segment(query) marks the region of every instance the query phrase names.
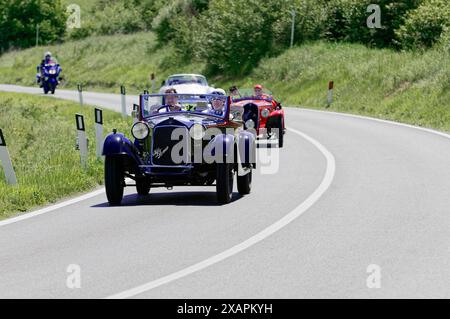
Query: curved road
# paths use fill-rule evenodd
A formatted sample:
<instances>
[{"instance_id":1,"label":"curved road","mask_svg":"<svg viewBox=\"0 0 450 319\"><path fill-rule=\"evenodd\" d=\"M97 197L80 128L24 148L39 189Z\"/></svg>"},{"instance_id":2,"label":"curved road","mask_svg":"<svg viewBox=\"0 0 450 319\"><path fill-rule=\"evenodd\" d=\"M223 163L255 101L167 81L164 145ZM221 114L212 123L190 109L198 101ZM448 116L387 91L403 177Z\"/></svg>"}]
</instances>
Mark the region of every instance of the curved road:
<instances>
[{"instance_id":1,"label":"curved road","mask_svg":"<svg viewBox=\"0 0 450 319\"><path fill-rule=\"evenodd\" d=\"M333 113L287 108L288 133L285 147L279 154L279 169L276 174L263 174L261 167L254 178L252 194L241 198L236 195L232 203L225 206L216 206L214 188L176 188L172 191L153 189L149 197L137 197L130 188L123 207L108 207L102 190L79 199L18 220L0 221L0 298L30 297L95 298L113 297L160 298L383 298L450 297L450 136L391 123ZM85 103L119 110L120 96L86 92ZM81 289L71 289L67 287L69 265L78 265L81 271ZM0 90L41 93L34 89L0 85ZM60 90L56 97L78 100L77 93ZM369 288L366 282L379 284L380 288ZM137 97L129 97L128 104L134 102ZM260 154L270 151L260 147Z\"/></svg>"}]
</instances>

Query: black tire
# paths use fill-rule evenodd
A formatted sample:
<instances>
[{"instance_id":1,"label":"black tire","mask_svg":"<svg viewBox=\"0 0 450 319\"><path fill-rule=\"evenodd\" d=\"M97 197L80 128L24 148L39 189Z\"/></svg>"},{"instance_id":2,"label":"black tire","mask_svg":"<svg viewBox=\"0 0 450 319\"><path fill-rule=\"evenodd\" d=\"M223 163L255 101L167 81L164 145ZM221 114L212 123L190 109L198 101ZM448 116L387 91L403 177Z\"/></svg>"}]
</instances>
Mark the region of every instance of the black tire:
<instances>
[{"instance_id":1,"label":"black tire","mask_svg":"<svg viewBox=\"0 0 450 319\"><path fill-rule=\"evenodd\" d=\"M149 194L151 188L150 183L145 180L136 180L136 188L138 195L143 196L145 196Z\"/></svg>"},{"instance_id":2,"label":"black tire","mask_svg":"<svg viewBox=\"0 0 450 319\"><path fill-rule=\"evenodd\" d=\"M278 140L278 146L279 148L283 148L284 144L284 133L283 120L281 117L279 121L278 120L277 135L276 133Z\"/></svg>"},{"instance_id":3,"label":"black tire","mask_svg":"<svg viewBox=\"0 0 450 319\"><path fill-rule=\"evenodd\" d=\"M232 198L233 188L234 176L233 172L232 165L227 163L217 163L217 170L216 189L218 202L221 204L226 204L231 202Z\"/></svg>"},{"instance_id":4,"label":"black tire","mask_svg":"<svg viewBox=\"0 0 450 319\"><path fill-rule=\"evenodd\" d=\"M43 84L43 88L44 94L48 94L49 90L48 85L48 83L44 82Z\"/></svg>"},{"instance_id":5,"label":"black tire","mask_svg":"<svg viewBox=\"0 0 450 319\"><path fill-rule=\"evenodd\" d=\"M247 175L243 176L237 176L237 185L239 194L244 195L250 194L251 190L252 180L252 171L250 171Z\"/></svg>"},{"instance_id":6,"label":"black tire","mask_svg":"<svg viewBox=\"0 0 450 319\"><path fill-rule=\"evenodd\" d=\"M119 157L106 156L105 161L105 183L106 193L108 201L111 206L119 206L121 203L123 198L125 181L124 180L124 172L122 159Z\"/></svg>"},{"instance_id":7,"label":"black tire","mask_svg":"<svg viewBox=\"0 0 450 319\"><path fill-rule=\"evenodd\" d=\"M51 86L51 94L54 95L55 94L56 86L57 85L53 84Z\"/></svg>"}]
</instances>

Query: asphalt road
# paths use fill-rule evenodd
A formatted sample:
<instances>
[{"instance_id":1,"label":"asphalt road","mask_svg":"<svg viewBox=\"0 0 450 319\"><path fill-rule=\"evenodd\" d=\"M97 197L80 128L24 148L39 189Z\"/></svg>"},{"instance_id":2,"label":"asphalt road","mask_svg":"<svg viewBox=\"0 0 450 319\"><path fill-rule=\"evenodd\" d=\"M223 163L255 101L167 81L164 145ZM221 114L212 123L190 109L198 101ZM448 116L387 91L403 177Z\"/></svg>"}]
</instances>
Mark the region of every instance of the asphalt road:
<instances>
[{"instance_id":1,"label":"asphalt road","mask_svg":"<svg viewBox=\"0 0 450 319\"><path fill-rule=\"evenodd\" d=\"M232 204L216 206L214 188L176 188L172 190L153 190L149 197L137 197L130 188L122 207L107 207L105 195L100 191L53 210L45 211L38 215L0 223L0 298L102 298L106 297L151 298L395 298L450 297L450 137L406 126L337 114L300 109L286 108L288 131L284 147L279 154L279 168L275 174L264 174L262 164L254 178L252 195L241 197L235 195ZM85 103L120 110L120 96L86 92ZM68 288L69 271L80 267L81 288ZM57 91L57 97L78 100L77 92ZM0 86L0 90L37 93L34 89ZM368 288L367 281L370 275L370 282L379 284L379 288ZM261 147L259 155L270 150Z\"/></svg>"}]
</instances>

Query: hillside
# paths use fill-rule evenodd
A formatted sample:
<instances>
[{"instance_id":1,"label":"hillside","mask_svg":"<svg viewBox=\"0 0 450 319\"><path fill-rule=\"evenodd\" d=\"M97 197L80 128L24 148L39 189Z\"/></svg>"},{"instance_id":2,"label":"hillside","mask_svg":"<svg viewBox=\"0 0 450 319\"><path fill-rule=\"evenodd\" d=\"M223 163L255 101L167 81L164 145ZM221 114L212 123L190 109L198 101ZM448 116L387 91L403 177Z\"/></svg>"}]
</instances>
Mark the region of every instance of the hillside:
<instances>
[{"instance_id":1,"label":"hillside","mask_svg":"<svg viewBox=\"0 0 450 319\"><path fill-rule=\"evenodd\" d=\"M446 51L438 49L429 50L424 53L398 52L386 49L370 49L362 45L354 44L339 44L323 42L315 42L290 49L276 57L263 60L247 77L236 79L217 76L209 81L226 89L233 83L243 87L260 82L272 90L285 104L315 108L326 108L327 83L332 79L335 83L335 103L331 106L332 110L362 114L405 122L450 131L450 109L448 103L450 99L450 54ZM63 67L66 81L65 86L69 88L75 88L78 82L84 82L86 89L92 90L118 92L120 84L125 84L130 92L138 93L150 86L150 74L154 72L157 76L157 85L169 74L176 72L204 73L204 64L192 64L173 58L173 48L157 46L154 33L138 33L131 35L101 36L68 43L57 46L35 48L6 54L0 57L0 83L9 83L25 85L33 85L36 65L44 51L49 49L57 56Z\"/></svg>"}]
</instances>

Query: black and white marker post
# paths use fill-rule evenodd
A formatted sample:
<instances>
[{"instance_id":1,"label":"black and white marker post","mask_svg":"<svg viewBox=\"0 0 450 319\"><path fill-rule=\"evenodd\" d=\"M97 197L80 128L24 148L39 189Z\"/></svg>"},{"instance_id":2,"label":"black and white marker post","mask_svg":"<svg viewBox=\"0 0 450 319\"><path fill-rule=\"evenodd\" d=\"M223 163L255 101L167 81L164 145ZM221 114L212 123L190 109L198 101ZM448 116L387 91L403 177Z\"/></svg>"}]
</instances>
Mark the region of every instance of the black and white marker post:
<instances>
[{"instance_id":1,"label":"black and white marker post","mask_svg":"<svg viewBox=\"0 0 450 319\"><path fill-rule=\"evenodd\" d=\"M132 113L133 123L134 125L137 121L138 123L138 112L139 106L137 104L133 104L133 109ZM145 95L145 92L144 93Z\"/></svg>"},{"instance_id":2,"label":"black and white marker post","mask_svg":"<svg viewBox=\"0 0 450 319\"><path fill-rule=\"evenodd\" d=\"M10 157L2 130L0 128L0 164L2 164L6 179L6 182L11 185L17 185L17 180L13 166Z\"/></svg>"},{"instance_id":3,"label":"black and white marker post","mask_svg":"<svg viewBox=\"0 0 450 319\"><path fill-rule=\"evenodd\" d=\"M95 121L96 141L96 152L97 158L101 158L102 157L103 147L103 112L101 109L95 108Z\"/></svg>"},{"instance_id":4,"label":"black and white marker post","mask_svg":"<svg viewBox=\"0 0 450 319\"><path fill-rule=\"evenodd\" d=\"M122 112L122 116L125 117L127 116L126 107L126 90L125 86L122 85L120 89L121 89L121 100Z\"/></svg>"},{"instance_id":5,"label":"black and white marker post","mask_svg":"<svg viewBox=\"0 0 450 319\"><path fill-rule=\"evenodd\" d=\"M84 102L83 101L83 88L82 84L78 84L77 86L79 94L79 101L81 106L83 106Z\"/></svg>"},{"instance_id":6,"label":"black and white marker post","mask_svg":"<svg viewBox=\"0 0 450 319\"><path fill-rule=\"evenodd\" d=\"M88 144L86 135L84 119L83 115L77 114L76 115L77 137L78 147L80 154L81 164L83 168L87 168L88 150Z\"/></svg>"},{"instance_id":7,"label":"black and white marker post","mask_svg":"<svg viewBox=\"0 0 450 319\"><path fill-rule=\"evenodd\" d=\"M328 91L328 95L327 102L329 108L333 102L333 96L334 82L332 81L329 82Z\"/></svg>"}]
</instances>

